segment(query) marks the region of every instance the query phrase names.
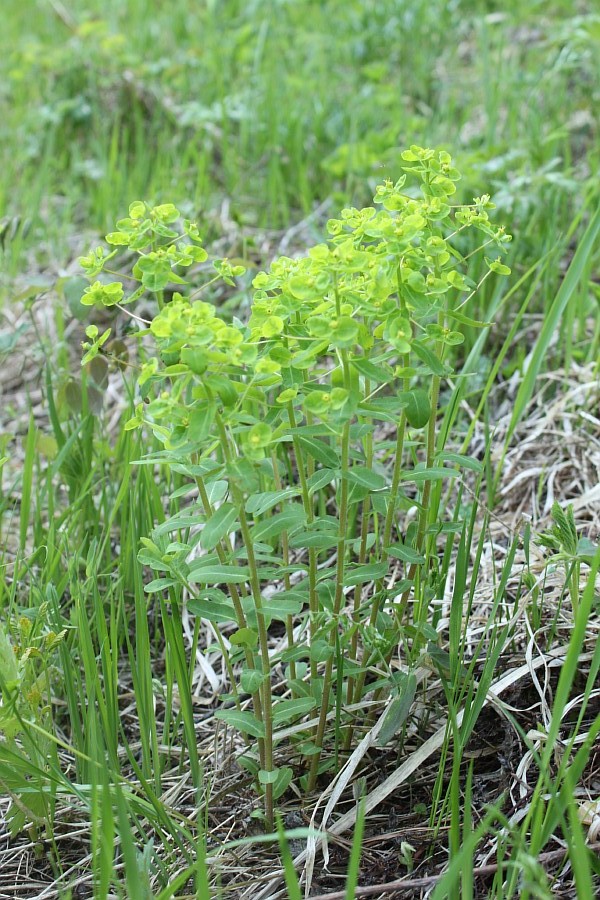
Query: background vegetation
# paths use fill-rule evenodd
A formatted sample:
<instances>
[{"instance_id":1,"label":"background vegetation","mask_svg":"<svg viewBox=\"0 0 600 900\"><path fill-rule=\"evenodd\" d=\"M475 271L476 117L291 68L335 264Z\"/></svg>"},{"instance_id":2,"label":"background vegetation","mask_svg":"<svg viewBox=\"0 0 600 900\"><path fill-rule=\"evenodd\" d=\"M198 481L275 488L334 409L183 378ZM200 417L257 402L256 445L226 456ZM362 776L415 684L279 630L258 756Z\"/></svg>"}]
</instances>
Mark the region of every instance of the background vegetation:
<instances>
[{"instance_id":1,"label":"background vegetation","mask_svg":"<svg viewBox=\"0 0 600 900\"><path fill-rule=\"evenodd\" d=\"M259 0L193 3L188 0L23 0L3 8L0 38L1 453L0 787L5 828L0 849L0 897L131 897L237 896L279 896L280 852L275 844L231 844L256 836L255 799L235 763L236 745L211 715L229 680L214 650L214 632L188 613L147 597L137 556L141 538L178 507L163 498L182 486L175 476L131 464L150 449L148 436L121 430L133 412L133 388L113 366L81 371L79 350L88 313L78 304L85 282L78 261L137 199L174 203L200 226L206 248L246 265L247 276L211 297L227 315L247 313L253 275L279 254L295 255L323 238L326 220L344 206L370 204L377 183L401 175L401 151L412 144L448 149L461 172L460 202L489 191L513 238L508 260L512 278L487 282L477 296L476 318L495 322L486 334L468 325L454 362L470 376L459 391L443 391L443 423L453 421L451 447L483 460L485 474L441 507L470 523L464 542L447 559L457 602L438 609L439 654L419 661L417 701L397 742L364 756L322 824L332 831L330 874L317 877L316 895L352 887L404 879L435 896L594 896L600 813L598 597L596 590L600 460L598 303L600 19L593 3L461 0ZM301 810L292 792L282 805L287 830L310 823L315 803ZM299 871L321 851L289 832ZM447 680L450 653L470 672L469 679ZM364 828L361 857L349 834L357 815ZM99 315L125 338L128 318ZM554 501L575 507L572 522L552 509ZM288 896L297 890L288 868Z\"/></svg>"}]
</instances>

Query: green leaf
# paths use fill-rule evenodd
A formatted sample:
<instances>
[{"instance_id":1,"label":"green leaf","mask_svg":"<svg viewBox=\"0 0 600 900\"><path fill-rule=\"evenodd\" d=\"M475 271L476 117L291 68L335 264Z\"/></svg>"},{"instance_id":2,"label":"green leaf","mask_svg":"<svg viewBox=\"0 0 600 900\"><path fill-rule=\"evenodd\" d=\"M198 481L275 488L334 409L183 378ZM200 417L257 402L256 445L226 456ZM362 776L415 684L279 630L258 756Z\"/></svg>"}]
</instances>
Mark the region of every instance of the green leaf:
<instances>
[{"instance_id":1,"label":"green leaf","mask_svg":"<svg viewBox=\"0 0 600 900\"><path fill-rule=\"evenodd\" d=\"M294 699L279 701L273 706L273 720L274 724L279 725L306 714L315 708L317 704L314 697L304 697Z\"/></svg>"},{"instance_id":2,"label":"green leaf","mask_svg":"<svg viewBox=\"0 0 600 900\"><path fill-rule=\"evenodd\" d=\"M323 391L314 390L310 392L304 397L303 402L304 409L308 412L320 417L324 418L330 404L330 399L329 394Z\"/></svg>"},{"instance_id":3,"label":"green leaf","mask_svg":"<svg viewBox=\"0 0 600 900\"><path fill-rule=\"evenodd\" d=\"M443 672L447 677L453 670L452 659L448 651L430 642L427 647L427 652L435 666ZM463 679L468 677L469 673L466 667L459 663L458 670L458 675Z\"/></svg>"},{"instance_id":4,"label":"green leaf","mask_svg":"<svg viewBox=\"0 0 600 900\"><path fill-rule=\"evenodd\" d=\"M177 530L186 529L200 524L201 519L200 514L192 511L178 515L173 516L156 526L152 533L155 538L159 537Z\"/></svg>"},{"instance_id":5,"label":"green leaf","mask_svg":"<svg viewBox=\"0 0 600 900\"><path fill-rule=\"evenodd\" d=\"M393 381L393 370L388 365L377 365L370 360L360 357L355 357L350 359L351 365L362 375L366 378L376 383L387 383Z\"/></svg>"},{"instance_id":6,"label":"green leaf","mask_svg":"<svg viewBox=\"0 0 600 900\"><path fill-rule=\"evenodd\" d=\"M206 484L206 491L210 504L213 505L222 501L228 493L228 483L224 480L217 479ZM200 473L190 473L192 477ZM189 474L185 472L181 474Z\"/></svg>"},{"instance_id":7,"label":"green leaf","mask_svg":"<svg viewBox=\"0 0 600 900\"><path fill-rule=\"evenodd\" d=\"M276 801L286 791L293 777L294 773L292 767L287 766L277 768L277 779L273 787L273 797Z\"/></svg>"},{"instance_id":8,"label":"green leaf","mask_svg":"<svg viewBox=\"0 0 600 900\"><path fill-rule=\"evenodd\" d=\"M208 592L204 596L191 598L187 602L187 610L193 615L198 616L214 623L237 621L236 613L232 601L221 592L217 592L222 595L223 599L213 599Z\"/></svg>"},{"instance_id":9,"label":"green leaf","mask_svg":"<svg viewBox=\"0 0 600 900\"><path fill-rule=\"evenodd\" d=\"M397 351L404 354L410 351L412 336L412 328L409 320L404 314L398 314L388 319L385 324L384 335L386 338Z\"/></svg>"},{"instance_id":10,"label":"green leaf","mask_svg":"<svg viewBox=\"0 0 600 900\"><path fill-rule=\"evenodd\" d=\"M7 330L0 332L0 353L11 353L16 346L20 337L28 331L29 327L28 323L23 323L15 328L11 328ZM81 291L78 286L78 292L77 299L78 303L81 295ZM77 279L78 282L83 281L85 285L84 279ZM87 315L85 311L82 312Z\"/></svg>"},{"instance_id":11,"label":"green leaf","mask_svg":"<svg viewBox=\"0 0 600 900\"><path fill-rule=\"evenodd\" d=\"M249 571L247 567L228 565L216 565L211 563L207 564L201 559L196 561L190 566L190 571L186 579L191 583L212 584L233 584L246 582L249 577Z\"/></svg>"},{"instance_id":12,"label":"green leaf","mask_svg":"<svg viewBox=\"0 0 600 900\"><path fill-rule=\"evenodd\" d=\"M203 380L214 392L216 392L226 407L230 407L234 405L237 399L237 392L233 382L227 376L219 374L213 374ZM254 426L257 430L257 434L261 433L262 425ZM253 429L250 429L250 433L253 433Z\"/></svg>"},{"instance_id":13,"label":"green leaf","mask_svg":"<svg viewBox=\"0 0 600 900\"><path fill-rule=\"evenodd\" d=\"M387 552L389 555L399 559L408 564L422 564L426 562L425 557L412 548L404 544L398 543L387 548Z\"/></svg>"},{"instance_id":14,"label":"green leaf","mask_svg":"<svg viewBox=\"0 0 600 900\"><path fill-rule=\"evenodd\" d=\"M203 443L209 436L216 412L216 405L212 403L206 403L204 404L195 406L192 410L189 417L188 432L188 438L193 443Z\"/></svg>"},{"instance_id":15,"label":"green leaf","mask_svg":"<svg viewBox=\"0 0 600 900\"><path fill-rule=\"evenodd\" d=\"M123 426L123 431L130 431L141 426L143 424L143 420L137 416L134 416L127 421Z\"/></svg>"},{"instance_id":16,"label":"green leaf","mask_svg":"<svg viewBox=\"0 0 600 900\"><path fill-rule=\"evenodd\" d=\"M112 232L105 235L105 239L108 244L120 246L128 246L130 242L132 237L132 233L120 232Z\"/></svg>"},{"instance_id":17,"label":"green leaf","mask_svg":"<svg viewBox=\"0 0 600 900\"><path fill-rule=\"evenodd\" d=\"M326 641L320 640L315 640L310 647L310 659L318 663L326 662L328 660L332 657L335 651Z\"/></svg>"},{"instance_id":18,"label":"green leaf","mask_svg":"<svg viewBox=\"0 0 600 900\"><path fill-rule=\"evenodd\" d=\"M80 302L84 305L89 306L100 305L109 307L121 302L124 295L123 287L119 282L115 282L106 284L97 281L85 289Z\"/></svg>"},{"instance_id":19,"label":"green leaf","mask_svg":"<svg viewBox=\"0 0 600 900\"><path fill-rule=\"evenodd\" d=\"M477 473L481 473L484 467L482 463L474 458L473 457L448 451L443 451L436 455L436 461L445 462L457 465L463 468L469 469Z\"/></svg>"},{"instance_id":20,"label":"green leaf","mask_svg":"<svg viewBox=\"0 0 600 900\"><path fill-rule=\"evenodd\" d=\"M255 669L249 669L245 668L240 675L240 684L244 692L251 694L253 694L259 690L265 680L265 676L259 671Z\"/></svg>"},{"instance_id":21,"label":"green leaf","mask_svg":"<svg viewBox=\"0 0 600 900\"><path fill-rule=\"evenodd\" d=\"M162 577L153 580L144 586L144 593L157 593L175 585L176 581L170 578Z\"/></svg>"},{"instance_id":22,"label":"green leaf","mask_svg":"<svg viewBox=\"0 0 600 900\"><path fill-rule=\"evenodd\" d=\"M195 374L201 376L206 372L209 362L209 357L207 352L204 347L182 348L180 355L180 360L181 364L186 366Z\"/></svg>"},{"instance_id":23,"label":"green leaf","mask_svg":"<svg viewBox=\"0 0 600 900\"><path fill-rule=\"evenodd\" d=\"M577 558L582 560L591 565L593 558L600 547L590 539L586 537L581 537L577 543L576 554Z\"/></svg>"},{"instance_id":24,"label":"green leaf","mask_svg":"<svg viewBox=\"0 0 600 900\"><path fill-rule=\"evenodd\" d=\"M214 714L215 718L224 722L241 732L257 738L265 737L265 728L263 723L256 719L252 712L235 710L217 710Z\"/></svg>"},{"instance_id":25,"label":"green leaf","mask_svg":"<svg viewBox=\"0 0 600 900\"><path fill-rule=\"evenodd\" d=\"M378 580L386 576L388 569L388 562L382 562L366 565L362 565L347 569L344 576L344 586L351 586L370 581Z\"/></svg>"},{"instance_id":26,"label":"green leaf","mask_svg":"<svg viewBox=\"0 0 600 900\"><path fill-rule=\"evenodd\" d=\"M312 343L309 345L307 349L299 353L295 354L293 361L293 368L298 369L307 369L314 365L315 357L327 350L329 346L329 340Z\"/></svg>"},{"instance_id":27,"label":"green leaf","mask_svg":"<svg viewBox=\"0 0 600 900\"><path fill-rule=\"evenodd\" d=\"M329 323L330 335L330 339L333 346L338 347L348 347L356 341L358 335L359 327L357 322L349 316L340 316L339 318L335 318Z\"/></svg>"},{"instance_id":28,"label":"green leaf","mask_svg":"<svg viewBox=\"0 0 600 900\"><path fill-rule=\"evenodd\" d=\"M497 274L507 276L511 274L511 269L507 266L498 260L488 260L486 257L486 261L491 271Z\"/></svg>"},{"instance_id":29,"label":"green leaf","mask_svg":"<svg viewBox=\"0 0 600 900\"><path fill-rule=\"evenodd\" d=\"M19 669L17 660L12 643L3 624L0 621L0 673L3 685L11 688L18 683L19 677Z\"/></svg>"},{"instance_id":30,"label":"green leaf","mask_svg":"<svg viewBox=\"0 0 600 900\"><path fill-rule=\"evenodd\" d=\"M455 331L451 331L446 333L443 339L444 343L450 346L457 346L463 344L465 339L464 335L460 332Z\"/></svg>"},{"instance_id":31,"label":"green leaf","mask_svg":"<svg viewBox=\"0 0 600 900\"><path fill-rule=\"evenodd\" d=\"M467 326L475 328L485 328L490 327L495 323L491 322L483 321L471 318L461 313L451 310L447 310L446 313L447 317Z\"/></svg>"},{"instance_id":32,"label":"green leaf","mask_svg":"<svg viewBox=\"0 0 600 900\"><path fill-rule=\"evenodd\" d=\"M258 758L247 753L238 757L237 761L242 768L249 772L253 777L257 778L260 765ZM202 895L202 900L206 900L206 896Z\"/></svg>"},{"instance_id":33,"label":"green leaf","mask_svg":"<svg viewBox=\"0 0 600 900\"><path fill-rule=\"evenodd\" d=\"M260 516L276 505L299 494L299 490L294 488L289 488L279 491L271 491L254 494L249 497L245 505L246 512L252 515Z\"/></svg>"},{"instance_id":34,"label":"green leaf","mask_svg":"<svg viewBox=\"0 0 600 900\"><path fill-rule=\"evenodd\" d=\"M361 412L366 412L372 417L395 422L396 421L403 406L397 397L382 397L373 399L368 402L362 402L358 405Z\"/></svg>"},{"instance_id":35,"label":"green leaf","mask_svg":"<svg viewBox=\"0 0 600 900\"><path fill-rule=\"evenodd\" d=\"M239 629L229 637L231 644L238 646L243 646L252 649L258 644L258 633L249 628L244 627Z\"/></svg>"},{"instance_id":36,"label":"green leaf","mask_svg":"<svg viewBox=\"0 0 600 900\"><path fill-rule=\"evenodd\" d=\"M301 548L305 549L312 548L322 550L330 549L336 546L339 539L336 531L327 531L323 529L316 528L313 530L306 530L295 534L290 539L289 543L290 547L294 549Z\"/></svg>"},{"instance_id":37,"label":"green leaf","mask_svg":"<svg viewBox=\"0 0 600 900\"><path fill-rule=\"evenodd\" d=\"M142 201L133 201L129 206L129 216L133 219L139 219L143 218L146 212L146 204Z\"/></svg>"},{"instance_id":38,"label":"green leaf","mask_svg":"<svg viewBox=\"0 0 600 900\"><path fill-rule=\"evenodd\" d=\"M331 483L335 479L339 476L339 472L336 469L324 468L317 471L307 479L308 488L310 493L315 493Z\"/></svg>"},{"instance_id":39,"label":"green leaf","mask_svg":"<svg viewBox=\"0 0 600 900\"><path fill-rule=\"evenodd\" d=\"M387 743L399 730L407 718L415 698L417 683L415 675L405 673L400 686L399 695L392 700L389 706L381 727L376 739L376 746L380 747L384 747Z\"/></svg>"},{"instance_id":40,"label":"green leaf","mask_svg":"<svg viewBox=\"0 0 600 900\"><path fill-rule=\"evenodd\" d=\"M306 595L299 591L296 592L292 591L281 591L263 600L264 611L266 615L272 618L284 621L290 616L298 615L307 599Z\"/></svg>"},{"instance_id":41,"label":"green leaf","mask_svg":"<svg viewBox=\"0 0 600 900\"><path fill-rule=\"evenodd\" d=\"M285 507L283 511L272 516L254 526L251 531L253 540L258 541L262 541L267 540L274 536L279 537L283 531L291 531L303 525L306 520L306 514L302 505L298 503L292 503Z\"/></svg>"},{"instance_id":42,"label":"green leaf","mask_svg":"<svg viewBox=\"0 0 600 900\"><path fill-rule=\"evenodd\" d=\"M452 478L457 477L459 473L453 470L441 467L429 467L431 468L418 469L404 473L401 477L403 481L418 484L422 484L428 481L439 481L445 478Z\"/></svg>"},{"instance_id":43,"label":"green leaf","mask_svg":"<svg viewBox=\"0 0 600 900\"><path fill-rule=\"evenodd\" d=\"M248 431L245 440L247 447L254 452L264 450L270 443L272 439L272 429L263 421L252 426Z\"/></svg>"},{"instance_id":44,"label":"green leaf","mask_svg":"<svg viewBox=\"0 0 600 900\"><path fill-rule=\"evenodd\" d=\"M273 791L273 798L276 799L284 793L292 779L293 775L293 770L289 767L283 767L279 768L275 768L269 771L261 769L258 773L259 782L263 785L270 784L274 786Z\"/></svg>"},{"instance_id":45,"label":"green leaf","mask_svg":"<svg viewBox=\"0 0 600 900\"><path fill-rule=\"evenodd\" d=\"M149 290L153 292L157 292L163 290L170 282L179 283L185 282L171 270L171 266L168 259L153 252L140 257L134 269L134 274L141 277L142 284Z\"/></svg>"},{"instance_id":46,"label":"green leaf","mask_svg":"<svg viewBox=\"0 0 600 900\"><path fill-rule=\"evenodd\" d=\"M411 427L419 429L424 427L429 421L431 414L431 407L429 397L427 393L424 389L415 389L399 393L399 400L403 403L407 420Z\"/></svg>"},{"instance_id":47,"label":"green leaf","mask_svg":"<svg viewBox=\"0 0 600 900\"><path fill-rule=\"evenodd\" d=\"M364 466L354 466L343 473L344 477L349 481L371 490L380 490L385 487L386 482L385 478L381 475Z\"/></svg>"},{"instance_id":48,"label":"green leaf","mask_svg":"<svg viewBox=\"0 0 600 900\"><path fill-rule=\"evenodd\" d=\"M327 468L334 468L338 467L339 463L338 455L329 445L317 438L300 436L299 435L298 440L301 446L308 454Z\"/></svg>"},{"instance_id":49,"label":"green leaf","mask_svg":"<svg viewBox=\"0 0 600 900\"><path fill-rule=\"evenodd\" d=\"M238 515L236 507L230 503L223 503L205 524L200 535L200 544L202 548L209 551L213 549L218 545L222 538L232 530L237 521Z\"/></svg>"},{"instance_id":50,"label":"green leaf","mask_svg":"<svg viewBox=\"0 0 600 900\"><path fill-rule=\"evenodd\" d=\"M293 401L296 397L298 393L298 388L287 388L278 395L276 399L276 403L280 405L285 405Z\"/></svg>"},{"instance_id":51,"label":"green leaf","mask_svg":"<svg viewBox=\"0 0 600 900\"><path fill-rule=\"evenodd\" d=\"M291 660L300 660L309 657L310 653L309 648L305 645L298 644L281 652L280 657L282 662L288 662Z\"/></svg>"},{"instance_id":52,"label":"green leaf","mask_svg":"<svg viewBox=\"0 0 600 900\"><path fill-rule=\"evenodd\" d=\"M166 203L155 206L151 211L151 214L155 216L163 223L173 223L179 218L180 214L179 210L171 203Z\"/></svg>"},{"instance_id":53,"label":"green leaf","mask_svg":"<svg viewBox=\"0 0 600 900\"><path fill-rule=\"evenodd\" d=\"M298 275L294 275L287 281L287 288L294 297L301 300L308 300L319 294L318 287L315 287L313 280L306 276Z\"/></svg>"},{"instance_id":54,"label":"green leaf","mask_svg":"<svg viewBox=\"0 0 600 900\"><path fill-rule=\"evenodd\" d=\"M456 271L451 271L447 273L447 279L448 283L458 290L463 291L468 291L472 288L467 282L464 275Z\"/></svg>"},{"instance_id":55,"label":"green leaf","mask_svg":"<svg viewBox=\"0 0 600 900\"><path fill-rule=\"evenodd\" d=\"M278 774L278 769L273 769L268 771L266 770L259 770L258 774L259 780L262 785L274 784L277 780Z\"/></svg>"},{"instance_id":56,"label":"green leaf","mask_svg":"<svg viewBox=\"0 0 600 900\"><path fill-rule=\"evenodd\" d=\"M413 341L412 348L416 354L433 374L440 376L448 375L450 370L449 370L427 346L419 341Z\"/></svg>"}]
</instances>

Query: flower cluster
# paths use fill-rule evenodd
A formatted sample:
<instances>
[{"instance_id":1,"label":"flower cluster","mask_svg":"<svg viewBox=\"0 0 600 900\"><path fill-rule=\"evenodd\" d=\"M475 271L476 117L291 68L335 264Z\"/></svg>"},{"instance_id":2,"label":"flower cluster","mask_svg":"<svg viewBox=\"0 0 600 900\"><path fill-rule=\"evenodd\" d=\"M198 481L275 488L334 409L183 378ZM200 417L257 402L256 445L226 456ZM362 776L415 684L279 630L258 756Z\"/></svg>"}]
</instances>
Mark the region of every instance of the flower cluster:
<instances>
[{"instance_id":1,"label":"flower cluster","mask_svg":"<svg viewBox=\"0 0 600 900\"><path fill-rule=\"evenodd\" d=\"M230 398L224 410L233 428L256 428L261 417L269 415L269 434L274 442L289 425L293 408L309 419L320 418L338 426L369 401L368 391L386 389L383 397L370 404L370 414L389 417L384 395L404 393L404 406L411 405L405 394L433 375L451 371L440 362L444 348L463 341L460 325L466 318L458 311L479 285L469 277L461 248L468 233L481 232L484 247L495 248L498 257L511 237L489 221L490 199L486 194L467 205L451 205L460 176L448 153L413 146L403 154L407 171L397 182L386 181L377 187L374 207L343 209L339 218L328 221L329 241L315 246L302 258L280 257L253 279L254 297L247 325L221 317L213 305L174 292L149 325L162 361L145 368L141 382L146 388L169 379L172 388L161 387L159 402L147 406L136 425L153 415L172 424L159 430L165 441L181 440L188 406L209 401L214 394L209 381L218 382L217 396ZM132 302L147 291L159 294L170 284L186 284L178 272L207 259L196 224L183 219L183 233L176 226L181 214L171 203L152 207L136 201L106 240L114 247L127 247L138 255L131 275L140 285L127 297L121 282L93 281L81 301L90 306ZM98 248L80 261L91 277L97 277L113 254ZM244 269L225 260L213 262L213 271L230 284ZM260 441L243 440L253 458L268 447L263 428ZM487 258L487 273L507 274L510 270L496 259ZM420 191L405 186L409 175L419 181Z\"/></svg>"}]
</instances>

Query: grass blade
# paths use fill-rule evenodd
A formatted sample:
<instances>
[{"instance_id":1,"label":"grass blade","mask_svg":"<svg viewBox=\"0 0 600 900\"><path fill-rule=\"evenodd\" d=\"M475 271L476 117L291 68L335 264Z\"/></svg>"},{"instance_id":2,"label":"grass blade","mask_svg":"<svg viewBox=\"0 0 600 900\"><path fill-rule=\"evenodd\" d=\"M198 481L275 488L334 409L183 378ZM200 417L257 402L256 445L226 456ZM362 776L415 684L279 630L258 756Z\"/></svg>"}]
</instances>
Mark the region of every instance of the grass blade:
<instances>
[{"instance_id":1,"label":"grass blade","mask_svg":"<svg viewBox=\"0 0 600 900\"><path fill-rule=\"evenodd\" d=\"M530 361L516 396L512 415L505 441L505 450L524 412L526 407L533 394L535 383L550 344L553 335L567 306L585 271L590 257L595 247L595 243L600 231L600 205L596 210L575 252L563 281L547 314Z\"/></svg>"}]
</instances>

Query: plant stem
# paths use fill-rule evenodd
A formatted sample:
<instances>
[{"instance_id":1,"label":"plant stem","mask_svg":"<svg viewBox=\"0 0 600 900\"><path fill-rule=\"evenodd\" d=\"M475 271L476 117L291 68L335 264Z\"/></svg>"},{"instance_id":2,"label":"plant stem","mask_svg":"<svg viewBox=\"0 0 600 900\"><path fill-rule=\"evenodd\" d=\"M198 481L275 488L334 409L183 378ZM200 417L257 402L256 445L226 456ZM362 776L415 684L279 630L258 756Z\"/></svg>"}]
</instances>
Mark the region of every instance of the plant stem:
<instances>
[{"instance_id":1,"label":"plant stem","mask_svg":"<svg viewBox=\"0 0 600 900\"><path fill-rule=\"evenodd\" d=\"M384 563L388 557L388 551L392 538L394 519L397 503L404 451L404 445L407 421L405 411L402 410L398 426L391 486L384 526L380 559ZM382 578L376 585L369 621L369 626L374 628L380 610L384 588L384 582ZM368 668L372 657L364 659L363 670L358 676L351 702L356 702L360 696L364 687ZM352 741L353 730L351 725L345 737L345 746L348 750ZM404 379L403 390L409 390L409 379ZM409 361L405 355L403 362L406 367Z\"/></svg>"},{"instance_id":2,"label":"plant stem","mask_svg":"<svg viewBox=\"0 0 600 900\"><path fill-rule=\"evenodd\" d=\"M270 662L268 650L268 637L257 566L252 539L245 511L243 494L237 486L232 484L232 495L234 503L238 508L242 537L244 541L250 573L250 581L257 619L258 635L263 677L262 688L262 719L265 730L264 748L265 752L264 769L269 773L273 771L273 735L272 700L270 670ZM267 829L272 832L274 825L273 784L268 782L265 786L265 809Z\"/></svg>"},{"instance_id":3,"label":"plant stem","mask_svg":"<svg viewBox=\"0 0 600 900\"><path fill-rule=\"evenodd\" d=\"M281 534L281 542L284 567L289 570L290 560L288 533L285 529ZM272 453L271 459L273 468L273 475L276 488L279 492L283 489L278 469L278 461L275 453ZM286 619L286 634L289 648L294 647L293 620L293 615L288 615ZM290 660L290 678L293 682L297 676L295 660ZM290 572L286 571L284 575L284 585L286 591L290 591L291 587ZM291 690L294 697L295 691Z\"/></svg>"},{"instance_id":4,"label":"plant stem","mask_svg":"<svg viewBox=\"0 0 600 900\"><path fill-rule=\"evenodd\" d=\"M239 593L235 584L230 584L229 589L235 611L238 628L247 628L247 621L243 609ZM196 482L206 517L213 515L213 508L207 493L205 482L201 475L197 475ZM255 712L258 719L264 722L262 702L259 692L255 692L252 697ZM247 666L252 669L256 668L254 656L248 647L243 647ZM261 766L265 766L265 746L263 738L258 738L258 744ZM215 549L222 565L227 562L227 556L221 543ZM236 692L234 680L232 679L232 689ZM229 672L230 665L226 658L226 663ZM233 675L230 671L230 679Z\"/></svg>"},{"instance_id":5,"label":"plant stem","mask_svg":"<svg viewBox=\"0 0 600 900\"><path fill-rule=\"evenodd\" d=\"M441 379L439 375L433 375L430 396L431 415L428 424L426 450L426 468L431 468L434 462L436 449L436 429L440 387ZM432 481L427 480L424 485L421 500L421 508L419 518L417 535L415 543L415 550L420 554L424 548L425 536L430 512L429 507ZM400 620L403 616L410 596L411 586L409 585L403 593L397 614ZM415 579L420 563L412 563L408 573L408 580L412 582ZM443 345L438 345L438 358L442 358ZM420 609L416 618L420 620Z\"/></svg>"},{"instance_id":6,"label":"plant stem","mask_svg":"<svg viewBox=\"0 0 600 900\"><path fill-rule=\"evenodd\" d=\"M330 648L331 652L326 664L319 720L315 737L315 742L319 752L312 755L308 783L308 792L312 791L316 785L329 704L329 694L331 686L336 643L335 636L338 626L339 615L342 603L344 582L346 538L348 518L348 480L346 476L349 465L350 421L344 425L342 440L341 477L339 511L339 526L337 550L336 577L336 587L333 612L333 618L330 635Z\"/></svg>"},{"instance_id":7,"label":"plant stem","mask_svg":"<svg viewBox=\"0 0 600 900\"><path fill-rule=\"evenodd\" d=\"M317 624L318 604L318 597L316 588L317 580L317 548L309 547L308 585L309 593L309 631L311 644L315 637ZM308 525L314 523L314 508L307 481L305 459L298 437L294 434L292 438L303 503ZM288 413L292 429L296 426L295 410L291 401L288 406ZM317 662L310 659L311 679L317 679Z\"/></svg>"},{"instance_id":8,"label":"plant stem","mask_svg":"<svg viewBox=\"0 0 600 900\"><path fill-rule=\"evenodd\" d=\"M273 737L272 700L270 670L270 662L268 650L268 637L257 565L252 538L246 515L243 493L233 479L230 483L232 499L238 513L242 537L247 556L252 596L255 607L257 621L259 649L263 679L261 688L262 694L262 723L265 729L264 746L264 771L273 772ZM272 831L274 826L273 784L268 782L265 786L265 809L267 829ZM215 421L227 461L232 461L229 439L222 417L217 410Z\"/></svg>"},{"instance_id":9,"label":"plant stem","mask_svg":"<svg viewBox=\"0 0 600 900\"><path fill-rule=\"evenodd\" d=\"M569 581L569 585L572 609L574 617L577 615L579 606L580 576L580 563L575 560L572 564Z\"/></svg>"},{"instance_id":10,"label":"plant stem","mask_svg":"<svg viewBox=\"0 0 600 900\"><path fill-rule=\"evenodd\" d=\"M367 544L371 509L370 494L366 495L362 508L361 535L358 559L359 564L365 564L367 555ZM352 618L354 631L352 637L350 652L350 660L355 663L358 653L358 637L359 613L362 595L362 585L358 584L355 588ZM366 466L370 471L373 461L373 437L371 431L365 437L365 460ZM354 691L354 677L351 672L348 680L347 693L347 705L352 704ZM370 382L365 379L365 397L370 394ZM346 735L351 737L351 731Z\"/></svg>"}]
</instances>

